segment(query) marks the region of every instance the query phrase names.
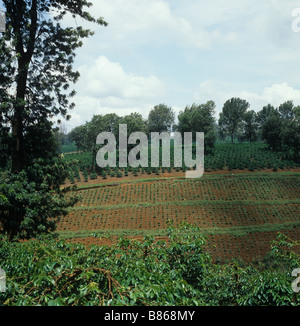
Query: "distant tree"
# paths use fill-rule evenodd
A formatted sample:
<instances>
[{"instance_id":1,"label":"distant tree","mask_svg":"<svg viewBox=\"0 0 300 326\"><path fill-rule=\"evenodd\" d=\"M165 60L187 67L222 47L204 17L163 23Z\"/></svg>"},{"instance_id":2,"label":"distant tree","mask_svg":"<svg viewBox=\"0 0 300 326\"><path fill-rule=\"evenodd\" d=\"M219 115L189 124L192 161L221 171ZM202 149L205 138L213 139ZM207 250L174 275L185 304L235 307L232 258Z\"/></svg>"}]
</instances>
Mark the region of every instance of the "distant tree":
<instances>
[{"instance_id":1,"label":"distant tree","mask_svg":"<svg viewBox=\"0 0 300 326\"><path fill-rule=\"evenodd\" d=\"M281 148L282 152L283 150L284 155L287 159L291 159L295 161L296 162L300 162L300 122L294 119L290 120L283 123L282 128L280 135L282 147Z\"/></svg>"},{"instance_id":2,"label":"distant tree","mask_svg":"<svg viewBox=\"0 0 300 326\"><path fill-rule=\"evenodd\" d=\"M84 125L80 125L71 130L71 131L68 135L69 139L74 142L77 148L77 151L81 151L80 150L84 151L86 148L86 126Z\"/></svg>"},{"instance_id":3,"label":"distant tree","mask_svg":"<svg viewBox=\"0 0 300 326\"><path fill-rule=\"evenodd\" d=\"M258 138L258 125L257 118L256 114L254 110L250 110L252 111L245 112L243 119L243 139L250 142L255 142Z\"/></svg>"},{"instance_id":4,"label":"distant tree","mask_svg":"<svg viewBox=\"0 0 300 326\"><path fill-rule=\"evenodd\" d=\"M103 116L101 115L94 115L92 119L84 125L85 131L85 140L84 145L85 151L89 151L92 155L91 162L91 169L94 170L96 162L96 157L97 149L96 140L99 133L103 131Z\"/></svg>"},{"instance_id":5,"label":"distant tree","mask_svg":"<svg viewBox=\"0 0 300 326\"><path fill-rule=\"evenodd\" d=\"M96 157L97 151L99 147L96 143L97 136L102 132L110 132L114 134L117 140L119 136L119 126L120 118L117 114L113 113L112 114L100 115L94 115L92 119L83 126L85 135L84 136L84 140L83 147L84 151L91 152L91 169L94 170L96 163Z\"/></svg>"},{"instance_id":6,"label":"distant tree","mask_svg":"<svg viewBox=\"0 0 300 326\"><path fill-rule=\"evenodd\" d=\"M228 135L227 129L225 123L223 122L224 118L223 117L223 112L219 113L219 117L217 125L217 133L221 141L225 141L225 140Z\"/></svg>"},{"instance_id":7,"label":"distant tree","mask_svg":"<svg viewBox=\"0 0 300 326\"><path fill-rule=\"evenodd\" d=\"M272 114L267 120L264 124L262 130L262 138L268 145L273 151L280 151L281 147L281 142L280 135L282 128L282 121L277 114Z\"/></svg>"},{"instance_id":8,"label":"distant tree","mask_svg":"<svg viewBox=\"0 0 300 326\"><path fill-rule=\"evenodd\" d=\"M269 105L263 107L262 110L258 111L257 114L257 121L261 127L272 114L276 113L276 110L271 104L267 104Z\"/></svg>"},{"instance_id":9,"label":"distant tree","mask_svg":"<svg viewBox=\"0 0 300 326\"><path fill-rule=\"evenodd\" d=\"M171 132L172 130L172 125L174 124L175 120L175 114L172 108L164 104L160 104L156 106L150 111L148 118L148 130L150 133L153 132Z\"/></svg>"},{"instance_id":10,"label":"distant tree","mask_svg":"<svg viewBox=\"0 0 300 326\"><path fill-rule=\"evenodd\" d=\"M104 131L111 132L118 140L119 134L119 125L121 121L120 117L116 114L114 113L110 113L105 115L102 117L101 126L101 130L99 131Z\"/></svg>"},{"instance_id":11,"label":"distant tree","mask_svg":"<svg viewBox=\"0 0 300 326\"><path fill-rule=\"evenodd\" d=\"M239 98L233 98L227 101L226 101L223 107L222 112L219 117L219 122L218 120L219 128L220 128L228 134L229 134L231 138L231 142L233 143L234 138L237 134L238 130L241 126L243 119L245 113L250 106L248 102Z\"/></svg>"},{"instance_id":12,"label":"distant tree","mask_svg":"<svg viewBox=\"0 0 300 326\"><path fill-rule=\"evenodd\" d=\"M294 108L295 120L297 123L300 123L300 106L298 106Z\"/></svg>"},{"instance_id":13,"label":"distant tree","mask_svg":"<svg viewBox=\"0 0 300 326\"><path fill-rule=\"evenodd\" d=\"M140 132L147 133L148 125L147 127L147 122L142 116L140 113L135 112L120 118L120 122L121 124L125 124L127 125L127 129L128 135L129 135L135 132Z\"/></svg>"},{"instance_id":14,"label":"distant tree","mask_svg":"<svg viewBox=\"0 0 300 326\"><path fill-rule=\"evenodd\" d=\"M270 148L274 151L281 152L284 158L293 160L299 163L300 159L300 124L299 113L300 111L299 106L295 107L294 106L292 101L287 101L280 105L279 108L273 111L262 126L262 138Z\"/></svg>"},{"instance_id":15,"label":"distant tree","mask_svg":"<svg viewBox=\"0 0 300 326\"><path fill-rule=\"evenodd\" d=\"M282 145L282 150L286 158L291 159L299 163L300 159L300 123L299 118L300 108L299 106L295 107L292 101L287 101L280 105L278 109L282 122L282 128L280 134L281 141Z\"/></svg>"},{"instance_id":16,"label":"distant tree","mask_svg":"<svg viewBox=\"0 0 300 326\"><path fill-rule=\"evenodd\" d=\"M66 127L64 123L62 123L58 125L54 130L55 139L57 144L57 151L60 152L62 151L62 145L65 145L67 138L67 131Z\"/></svg>"},{"instance_id":17,"label":"distant tree","mask_svg":"<svg viewBox=\"0 0 300 326\"><path fill-rule=\"evenodd\" d=\"M279 106L278 111L280 115L281 118L285 120L291 120L295 117L294 106L293 101L286 101Z\"/></svg>"},{"instance_id":18,"label":"distant tree","mask_svg":"<svg viewBox=\"0 0 300 326\"><path fill-rule=\"evenodd\" d=\"M278 113L276 109L270 104L267 104L269 105L263 107L262 110L258 111L256 115L256 117L258 125L258 136L260 140L262 137L262 129L267 120L270 116Z\"/></svg>"},{"instance_id":19,"label":"distant tree","mask_svg":"<svg viewBox=\"0 0 300 326\"><path fill-rule=\"evenodd\" d=\"M212 101L208 101L207 103L198 105L194 104L191 106L187 106L184 110L179 113L178 117L178 121L177 130L183 134L185 132L203 132L205 137L205 154L212 153L216 139L216 122L214 117L215 111L215 103Z\"/></svg>"}]
</instances>

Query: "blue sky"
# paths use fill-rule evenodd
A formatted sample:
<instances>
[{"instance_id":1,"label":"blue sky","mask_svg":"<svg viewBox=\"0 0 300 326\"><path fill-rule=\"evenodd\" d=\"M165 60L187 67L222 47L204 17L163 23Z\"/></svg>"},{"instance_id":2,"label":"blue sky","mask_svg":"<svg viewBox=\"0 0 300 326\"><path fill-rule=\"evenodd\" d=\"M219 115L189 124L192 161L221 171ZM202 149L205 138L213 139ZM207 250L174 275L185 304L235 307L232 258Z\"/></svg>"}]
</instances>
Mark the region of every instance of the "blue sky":
<instances>
[{"instance_id":1,"label":"blue sky","mask_svg":"<svg viewBox=\"0 0 300 326\"><path fill-rule=\"evenodd\" d=\"M300 104L299 52L300 48L300 33L295 33L292 29L293 18L292 10L300 6L299 1L289 0L266 0L262 1L230 0L226 1L216 0L96 0L92 12L96 16L103 16L109 23L108 27L96 27L94 36L87 41L78 53L76 64L81 73L81 79L77 86L76 109L71 113L73 117L71 121L65 123L68 129L90 119L93 114L102 114L114 112L122 116L131 112L139 112L146 118L151 108L160 103L164 103L172 107L177 113L186 106L195 103L204 103L209 100L215 101L217 116L226 100L234 96L246 99L254 110L258 111L265 105L270 103L276 106L291 98L296 104Z\"/></svg>"},{"instance_id":2,"label":"blue sky","mask_svg":"<svg viewBox=\"0 0 300 326\"><path fill-rule=\"evenodd\" d=\"M72 120L64 122L67 131L91 119L94 114L116 113L121 116L139 111L146 119L150 110L157 104L164 103L172 107L176 114L186 106L195 103L204 103L212 99L216 104L217 118L225 101L234 96L240 97L247 100L256 112L269 103L276 106L287 100L293 100L296 105L300 105L300 79L299 74L300 56L300 32L293 31L292 24L297 17L292 16L293 9L300 7L300 2L296 0L209 0L89 0L95 5L90 10L93 15L104 17L109 25L105 27L89 25L77 18L76 23L95 30L95 35L84 42L84 46L78 52L74 66L81 72L81 79L74 87L77 92L75 109L71 111ZM69 17L63 22L67 25L74 25L74 19Z\"/></svg>"}]
</instances>

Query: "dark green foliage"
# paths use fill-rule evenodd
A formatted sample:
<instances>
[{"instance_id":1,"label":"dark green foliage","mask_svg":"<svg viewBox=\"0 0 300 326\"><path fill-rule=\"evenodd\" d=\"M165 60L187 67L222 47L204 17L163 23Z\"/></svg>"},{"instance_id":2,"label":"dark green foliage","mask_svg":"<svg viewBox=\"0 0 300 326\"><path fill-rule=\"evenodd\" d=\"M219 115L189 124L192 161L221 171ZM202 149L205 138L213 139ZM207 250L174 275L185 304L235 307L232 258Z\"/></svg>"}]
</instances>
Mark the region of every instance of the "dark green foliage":
<instances>
[{"instance_id":1,"label":"dark green foliage","mask_svg":"<svg viewBox=\"0 0 300 326\"><path fill-rule=\"evenodd\" d=\"M160 104L156 106L150 111L148 118L148 130L150 133L153 132L159 132L157 133L166 132L171 132L172 130L172 125L174 124L175 120L175 114L172 108L164 104Z\"/></svg>"},{"instance_id":2,"label":"dark green foliage","mask_svg":"<svg viewBox=\"0 0 300 326\"><path fill-rule=\"evenodd\" d=\"M272 111L262 126L262 138L272 150L281 153L285 159L293 160L296 162L300 162L300 130L299 107L294 107L293 101L288 101L280 105L278 109Z\"/></svg>"},{"instance_id":3,"label":"dark green foliage","mask_svg":"<svg viewBox=\"0 0 300 326\"><path fill-rule=\"evenodd\" d=\"M231 141L233 144L234 139L237 135L238 131L241 127L243 121L244 115L249 107L250 106L248 102L239 98L232 98L225 102L221 113L219 119L219 127L221 131L222 136L227 134L231 137Z\"/></svg>"},{"instance_id":4,"label":"dark green foliage","mask_svg":"<svg viewBox=\"0 0 300 326\"><path fill-rule=\"evenodd\" d=\"M82 39L92 36L93 32L80 26L72 27L62 27L60 22L67 13L71 14L73 18L79 17L86 21L103 25L108 25L102 18L97 19L93 17L86 11L92 4L84 0L67 1L53 0L20 0L16 1L2 0L6 14L6 30L0 39L0 136L1 152L1 168L7 171L1 176L0 231L6 234L10 241L17 237L27 238L53 230L55 226L55 222L59 216L66 213L66 207L75 201L64 199L65 191L59 189L60 185L64 182L67 176L68 166L58 158L53 126L53 117L60 115L69 120L68 110L73 108L74 104L70 100L76 93L69 89L71 83L75 83L79 77L79 73L73 70L75 51L83 45ZM79 178L78 170L70 178L74 183L74 177Z\"/></svg>"},{"instance_id":5,"label":"dark green foliage","mask_svg":"<svg viewBox=\"0 0 300 326\"><path fill-rule=\"evenodd\" d=\"M94 171L92 171L90 175L90 179L93 180L97 179L98 176L96 172Z\"/></svg>"},{"instance_id":6,"label":"dark green foliage","mask_svg":"<svg viewBox=\"0 0 300 326\"><path fill-rule=\"evenodd\" d=\"M264 266L260 268L233 261L230 263L221 265L213 263L208 255L203 251L204 239L200 234L200 230L183 225L179 230L169 229L169 242L157 241L151 237L146 237L140 242L122 238L113 246L93 246L88 251L84 246L51 239L36 240L23 243L10 243L0 240L0 255L1 267L6 273L6 293L0 293L0 305L17 306L41 305L80 306L87 305L138 306L142 305L153 306L195 306L199 305L218 306L238 305L243 306L265 306L300 305L300 296L293 292L291 285L295 278L291 277L291 273L300 263L299 256L293 253L293 247L299 246L299 242L294 242L281 235L274 243L268 261L276 260L276 267L266 270ZM287 252L283 251L282 246L290 248Z\"/></svg>"},{"instance_id":7,"label":"dark green foliage","mask_svg":"<svg viewBox=\"0 0 300 326\"><path fill-rule=\"evenodd\" d=\"M188 106L182 111L178 114L178 124L176 130L183 134L185 132L193 132L194 134L197 132L203 132L205 137L205 141L204 148L205 154L213 154L216 138L216 124L214 116L215 110L215 104L213 101L209 101L205 104Z\"/></svg>"},{"instance_id":8,"label":"dark green foliage","mask_svg":"<svg viewBox=\"0 0 300 326\"><path fill-rule=\"evenodd\" d=\"M205 171L222 170L230 169L231 170L237 169L242 170L250 168L252 171L256 169L264 170L265 169L272 169L276 167L280 169L289 169L300 165L292 160L284 159L281 154L272 151L268 149L267 145L261 142L256 142L254 143L216 143L213 155L205 155L204 159L205 163ZM91 154L87 153L81 153L79 154L75 154L65 155L64 160L68 162L77 161L77 164L88 170L90 170ZM146 173L149 174L158 172L158 169L149 167L145 169ZM173 148L171 145L171 166L168 170L168 172L172 172L173 165L172 154ZM130 170L130 166L125 168L124 175L127 176ZM108 167L101 170L107 174L109 174L109 169ZM179 171L181 168L177 168L173 171Z\"/></svg>"},{"instance_id":9,"label":"dark green foliage","mask_svg":"<svg viewBox=\"0 0 300 326\"><path fill-rule=\"evenodd\" d=\"M10 125L12 132L12 139L11 168L14 173L20 172L26 164L25 134L31 126L35 126L59 114L68 119L68 109L72 109L75 105L69 100L75 95L75 91L68 91L70 84L76 82L80 74L72 69L76 49L82 46L82 40L94 33L79 26L62 28L60 21L67 13L71 13L74 18L79 17L90 22L106 25L105 21L101 18L95 19L85 10L92 5L84 0L78 0L71 2L36 0L31 1L25 0L15 2L3 0L6 13L6 31L0 41L0 53L1 58L0 69L2 80L0 87L0 108L1 116L0 120L1 126Z\"/></svg>"},{"instance_id":10,"label":"dark green foliage","mask_svg":"<svg viewBox=\"0 0 300 326\"><path fill-rule=\"evenodd\" d=\"M252 110L245 113L243 119L243 131L242 140L253 142L257 141L258 137L258 127L257 116L254 110Z\"/></svg>"},{"instance_id":11,"label":"dark green foliage","mask_svg":"<svg viewBox=\"0 0 300 326\"><path fill-rule=\"evenodd\" d=\"M274 115L267 119L266 123L263 125L262 138L264 140L265 140L269 147L274 151L280 151L281 147L281 140L279 136L280 135L280 131L282 127L282 122L279 118L279 117Z\"/></svg>"},{"instance_id":12,"label":"dark green foliage","mask_svg":"<svg viewBox=\"0 0 300 326\"><path fill-rule=\"evenodd\" d=\"M6 173L1 176L0 185L0 224L2 227L1 231L6 235L10 242L16 238L29 239L43 233L47 233L55 230L56 224L60 217L67 214L67 208L72 205L77 201L76 194L66 199L64 194L71 189L60 189L60 186L67 176L67 164L58 159L54 163L53 159L50 166L46 160L39 160L32 161L32 166L28 167L27 171L23 171L18 174Z\"/></svg>"}]
</instances>

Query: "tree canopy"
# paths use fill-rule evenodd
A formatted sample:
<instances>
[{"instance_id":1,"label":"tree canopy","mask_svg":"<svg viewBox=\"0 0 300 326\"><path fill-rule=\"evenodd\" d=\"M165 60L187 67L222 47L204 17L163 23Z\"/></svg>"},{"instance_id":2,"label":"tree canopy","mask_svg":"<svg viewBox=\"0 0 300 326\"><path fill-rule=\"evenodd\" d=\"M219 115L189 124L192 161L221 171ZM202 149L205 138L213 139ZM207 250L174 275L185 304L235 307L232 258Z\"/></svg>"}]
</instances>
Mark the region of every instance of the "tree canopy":
<instances>
[{"instance_id":1,"label":"tree canopy","mask_svg":"<svg viewBox=\"0 0 300 326\"><path fill-rule=\"evenodd\" d=\"M86 21L102 25L107 25L103 18L94 18L87 10L92 4L84 0L65 1L57 0L3 0L6 14L6 29L0 40L0 117L1 143L6 143L2 157L5 161L0 164L8 170L1 181L1 199L0 203L1 221L3 231L11 239L19 234L30 237L34 232L26 230L27 225L46 232L53 228L48 224L48 219L55 218L62 214L65 207L73 201L63 201L63 193L58 186L66 175L65 171L66 165L59 158L56 152L55 139L53 135L53 119L59 115L67 119L71 118L68 111L75 106L71 99L75 94L75 90L70 90L70 86L78 80L80 74L72 68L77 49L83 45L82 39L92 36L93 32L80 26L72 27L63 27L61 21L68 13L75 17L80 17ZM39 196L39 204L33 205L32 194ZM54 206L55 199L51 202L50 196L59 198ZM35 173L31 170L34 165Z\"/></svg>"},{"instance_id":2,"label":"tree canopy","mask_svg":"<svg viewBox=\"0 0 300 326\"><path fill-rule=\"evenodd\" d=\"M300 158L300 124L299 113L300 107L298 106L295 107L293 101L288 101L283 103L276 109L272 110L272 112L267 118L264 123L262 127L262 138L268 145L272 150L278 152L282 152L284 157L287 159L296 160L294 161L299 162Z\"/></svg>"},{"instance_id":3,"label":"tree canopy","mask_svg":"<svg viewBox=\"0 0 300 326\"><path fill-rule=\"evenodd\" d=\"M12 132L11 170L18 173L24 168L26 157L24 140L26 133L30 133L30 126L40 124L59 114L68 119L68 110L73 108L74 104L70 100L75 94L74 90L69 90L71 83L75 83L79 77L79 73L73 70L73 65L76 49L82 46L82 39L91 36L93 32L80 26L63 28L60 22L68 12L74 17L78 16L90 22L106 25L105 21L101 18L97 19L91 16L86 10L92 5L84 0L67 1L53 0L21 0L13 1L3 0L6 12L6 31L0 41L0 70L1 78L0 95L1 125L10 125Z\"/></svg>"},{"instance_id":4,"label":"tree canopy","mask_svg":"<svg viewBox=\"0 0 300 326\"><path fill-rule=\"evenodd\" d=\"M249 107L249 103L245 100L238 98L231 98L230 100L226 101L220 114L219 123L220 128L221 128L229 134L231 138L231 142L233 143L234 137L236 137L238 130L242 122L244 114Z\"/></svg>"},{"instance_id":5,"label":"tree canopy","mask_svg":"<svg viewBox=\"0 0 300 326\"><path fill-rule=\"evenodd\" d=\"M156 106L150 111L148 118L148 124L149 132L160 132L158 133L165 132L171 132L172 130L172 125L174 124L175 120L175 114L172 108L164 104L160 104Z\"/></svg>"},{"instance_id":6,"label":"tree canopy","mask_svg":"<svg viewBox=\"0 0 300 326\"><path fill-rule=\"evenodd\" d=\"M194 103L192 106L187 106L184 110L180 112L178 116L178 120L177 131L182 133L187 132L204 132L205 136L205 154L212 153L216 139L216 122L214 117L215 111L215 103L212 101L208 101L207 103L198 105Z\"/></svg>"}]
</instances>

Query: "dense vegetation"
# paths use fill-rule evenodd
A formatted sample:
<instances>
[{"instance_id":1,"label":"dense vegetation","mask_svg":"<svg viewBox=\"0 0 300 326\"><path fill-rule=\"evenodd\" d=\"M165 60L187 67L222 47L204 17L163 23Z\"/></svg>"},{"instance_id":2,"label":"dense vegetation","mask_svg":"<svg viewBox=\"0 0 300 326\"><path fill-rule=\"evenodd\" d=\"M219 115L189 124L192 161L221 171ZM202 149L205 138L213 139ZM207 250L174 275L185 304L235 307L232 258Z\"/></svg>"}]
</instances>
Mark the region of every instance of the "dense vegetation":
<instances>
[{"instance_id":1,"label":"dense vegetation","mask_svg":"<svg viewBox=\"0 0 300 326\"><path fill-rule=\"evenodd\" d=\"M76 93L69 87L79 79L79 73L73 69L76 50L83 45L83 39L92 36L93 32L80 26L63 28L62 20L67 14L84 22L108 25L102 18L95 18L87 11L91 4L85 0L62 1L58 0L3 0L6 16L6 28L0 39L0 206L0 269L6 273L6 291L0 294L0 305L287 305L300 305L300 296L292 290L292 271L300 266L298 249L299 243L281 235L274 243L268 258L257 266L234 261L227 264L215 264L205 248L206 244L200 229L185 225L167 228L168 239L165 243L148 236L141 242L121 237L116 245L87 247L77 244L70 244L56 238L54 233L59 219L69 213L71 208L79 199L73 187L61 187L68 178L73 183L83 177L86 182L90 179L127 176L130 172L136 177L139 173L156 174L171 172L172 167L148 168L98 168L95 159L98 148L95 141L98 134L103 131L113 132L117 140L119 124L127 124L128 134L138 131L146 133L177 131L181 133L188 131L205 133L205 172L225 169L229 170L290 169L299 166L300 140L299 107L289 100L276 108L269 105L258 112L248 110L250 106L245 100L234 98L227 101L217 122L214 101L188 106L178 114L177 125L173 109L164 104L156 105L145 120L138 112L120 118L117 114L96 115L84 125L76 127L67 136L54 128L53 119L59 116L70 119L69 110L73 108L72 98ZM74 142L81 154L59 155L59 147L65 137ZM230 137L231 144L216 143L218 139L223 141ZM151 199L160 204L153 191ZM265 196L273 195L269 188ZM246 143L236 145L235 140ZM187 169L183 161L182 172Z\"/></svg>"},{"instance_id":2,"label":"dense vegetation","mask_svg":"<svg viewBox=\"0 0 300 326\"><path fill-rule=\"evenodd\" d=\"M128 128L128 135L137 131L149 134L155 131L154 123L156 123L156 132L169 132L174 131L179 132L183 135L186 132L191 132L195 135L196 132L203 132L205 136L205 143L204 147L206 155L213 155L219 151L215 151L217 140L225 141L229 137L233 145L234 141L249 143L262 142L267 145L270 150L280 155L282 160L288 160L300 163L300 106L295 106L292 101L283 102L277 109L270 105L263 107L260 111L248 110L250 106L246 101L239 98L232 98L224 103L222 111L219 115L218 122L215 117L216 111L215 103L211 100L204 104L188 106L178 114L178 123L174 124L175 113L171 108L161 104L155 107L150 111L147 119L143 119L142 114L134 113L127 116L121 117L115 114L95 115L90 121L83 125L74 128L66 137L71 141L75 142L78 150L92 153L92 161L94 163L97 149L95 142L98 134L105 131L112 132L115 136L118 145L119 129L119 124L127 124Z\"/></svg>"},{"instance_id":3,"label":"dense vegetation","mask_svg":"<svg viewBox=\"0 0 300 326\"><path fill-rule=\"evenodd\" d=\"M177 227L183 221L199 227L202 233L207 236L211 245L208 249L214 260L225 262L229 259L238 258L248 262L258 261L264 258L269 249L269 244L276 236L276 232L283 232L293 239L299 239L299 208L300 184L299 174L294 172L282 172L236 173L228 172L218 173L206 173L202 178L193 180L184 178L184 173L173 172L172 174L156 175L143 174L136 176L131 173L125 179L116 177L103 180L101 176L96 181L78 183L78 193L81 199L75 206L69 209L69 213L58 222L56 232L60 238L67 239L72 242L83 243L88 246L92 244L107 244L115 241L115 236L124 236L138 238L148 235L165 238L167 226L170 221ZM92 237L93 231L102 235L101 239Z\"/></svg>"},{"instance_id":4,"label":"dense vegetation","mask_svg":"<svg viewBox=\"0 0 300 326\"><path fill-rule=\"evenodd\" d=\"M0 35L0 142L1 146L0 167L3 171L0 176L0 230L11 241L17 238L29 238L38 234L50 232L55 226L54 220L65 213L65 207L72 205L74 201L67 202L64 198L66 191L61 191L60 185L67 176L68 171L67 166L58 155L54 129L53 119L59 115L69 120L69 110L75 107L71 100L76 92L68 88L79 79L79 73L73 69L75 51L83 45L82 40L94 34L91 30L80 27L62 27L61 22L67 13L86 21L104 25L108 24L101 18L95 19L86 11L92 4L84 0L66 1L54 0L12 1L4 0L3 3L6 14L6 30Z\"/></svg>"},{"instance_id":5,"label":"dense vegetation","mask_svg":"<svg viewBox=\"0 0 300 326\"><path fill-rule=\"evenodd\" d=\"M220 170L228 171L240 170L244 170L245 172L271 170L275 172L297 168L300 164L291 159L287 159L283 158L281 153L274 152L269 149L267 145L261 142L253 143L216 143L213 154L205 155L204 160L205 171L210 172ZM73 183L80 181L88 182L99 177L105 179L111 176L121 178L133 174L137 176L144 174L153 175L173 171L173 161L171 156L171 168L166 168L162 167L158 168L133 168L129 166L126 168L112 168L108 167L104 168L100 168L92 164L92 155L88 152L65 154L64 161L69 163L69 169L70 173L69 180ZM63 151L74 150L74 146L68 145L62 147ZM184 171L188 169L183 162L182 168L176 168L175 171ZM171 145L171 152L172 154L173 148Z\"/></svg>"},{"instance_id":6,"label":"dense vegetation","mask_svg":"<svg viewBox=\"0 0 300 326\"><path fill-rule=\"evenodd\" d=\"M8 243L1 240L0 253L1 264L7 274L7 291L0 294L0 305L62 305L66 306L95 305L163 305L167 306L226 305L270 305L274 306L285 305L300 305L300 296L292 290L291 284L296 280L290 273L300 265L300 257L291 252L287 253L284 248L292 249L300 244L291 241L281 234L273 244L269 259L263 266L246 266L238 261L225 265L212 264L210 256L202 249L206 241L197 229L182 225L180 229L168 228L169 238L168 244L148 236L141 242L120 238L116 246L93 246L89 251L82 245L73 245L51 239L34 240L23 243Z\"/></svg>"}]
</instances>

